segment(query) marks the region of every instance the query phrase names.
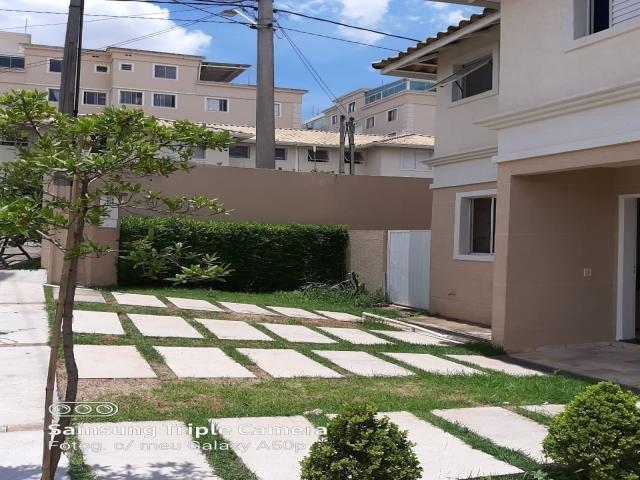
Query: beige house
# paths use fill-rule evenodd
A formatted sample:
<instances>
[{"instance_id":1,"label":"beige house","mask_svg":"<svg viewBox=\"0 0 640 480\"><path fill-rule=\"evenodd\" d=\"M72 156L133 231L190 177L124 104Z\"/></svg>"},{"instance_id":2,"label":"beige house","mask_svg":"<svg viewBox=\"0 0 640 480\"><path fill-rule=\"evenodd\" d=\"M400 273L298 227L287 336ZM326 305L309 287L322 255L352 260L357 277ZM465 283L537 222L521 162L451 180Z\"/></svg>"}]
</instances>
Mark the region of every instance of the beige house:
<instances>
[{"instance_id":1,"label":"beige house","mask_svg":"<svg viewBox=\"0 0 640 480\"><path fill-rule=\"evenodd\" d=\"M433 135L435 130L436 96L434 92L430 91L434 82L406 78L372 89L360 88L337 98L333 105L317 116L304 122L305 128L335 131L339 131L339 121L340 115L345 115L347 119L352 116L356 121L356 132L368 134L391 135L400 135L408 133L416 133L428 135Z\"/></svg>"},{"instance_id":2,"label":"beige house","mask_svg":"<svg viewBox=\"0 0 640 480\"><path fill-rule=\"evenodd\" d=\"M432 178L432 168L425 162L433 156L434 137L425 135L408 134L391 137L380 135L356 134L355 171L356 175L402 177ZM298 129L280 129L276 130L276 169L285 171L339 173L339 134L334 132ZM211 124L209 128L228 131L238 142L227 151L220 152L211 150L197 152L193 162L212 165L255 168L255 127ZM344 169L349 172L349 154L347 149Z\"/></svg>"},{"instance_id":3,"label":"beige house","mask_svg":"<svg viewBox=\"0 0 640 480\"><path fill-rule=\"evenodd\" d=\"M432 275L431 308L445 315L492 325L494 340L512 352L544 346L638 339L640 323L637 311L638 203L640 188L640 60L636 46L640 40L640 2L636 0L511 0L475 2L490 8L403 53L375 64L383 73L407 77L414 71L419 78L430 76L438 81L437 143L434 157L429 162L434 168Z\"/></svg>"},{"instance_id":4,"label":"beige house","mask_svg":"<svg viewBox=\"0 0 640 480\"><path fill-rule=\"evenodd\" d=\"M107 105L123 105L145 109L145 113L163 118L178 119L187 118L197 122L255 125L256 86L231 82L250 65L210 62L199 56L111 47L104 50L84 50L82 59L81 84L79 113L91 113ZM16 89L34 89L47 92L51 102L57 102L59 94L62 47L31 44L31 35L0 31L0 93ZM306 91L297 89L275 88L276 126L280 128L299 128L302 98Z\"/></svg>"}]
</instances>

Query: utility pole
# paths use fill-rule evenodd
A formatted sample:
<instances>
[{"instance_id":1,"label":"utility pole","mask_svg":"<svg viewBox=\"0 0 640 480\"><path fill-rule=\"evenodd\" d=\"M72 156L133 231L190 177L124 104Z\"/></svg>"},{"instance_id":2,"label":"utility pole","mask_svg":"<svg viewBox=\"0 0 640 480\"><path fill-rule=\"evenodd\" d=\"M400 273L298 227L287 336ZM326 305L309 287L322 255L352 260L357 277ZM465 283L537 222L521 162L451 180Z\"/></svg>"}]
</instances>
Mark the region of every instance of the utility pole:
<instances>
[{"instance_id":1,"label":"utility pole","mask_svg":"<svg viewBox=\"0 0 640 480\"><path fill-rule=\"evenodd\" d=\"M346 134L345 127L345 119L346 119L345 115L340 115L339 146L339 174L345 174L345 138Z\"/></svg>"},{"instance_id":2,"label":"utility pole","mask_svg":"<svg viewBox=\"0 0 640 480\"><path fill-rule=\"evenodd\" d=\"M70 0L68 19L62 64L59 106L60 111L69 115L77 114L77 101L79 94L79 90L78 86L79 82L81 49L82 23L84 4L84 0Z\"/></svg>"},{"instance_id":3,"label":"utility pole","mask_svg":"<svg viewBox=\"0 0 640 480\"><path fill-rule=\"evenodd\" d=\"M353 117L350 117L347 126L347 130L349 142L350 161L349 166L349 175L355 175L355 141L354 137L355 131L355 121Z\"/></svg>"},{"instance_id":4,"label":"utility pole","mask_svg":"<svg viewBox=\"0 0 640 480\"><path fill-rule=\"evenodd\" d=\"M274 38L273 0L258 0L257 36L257 96L256 119L256 168L275 169L275 126L274 103Z\"/></svg>"}]
</instances>

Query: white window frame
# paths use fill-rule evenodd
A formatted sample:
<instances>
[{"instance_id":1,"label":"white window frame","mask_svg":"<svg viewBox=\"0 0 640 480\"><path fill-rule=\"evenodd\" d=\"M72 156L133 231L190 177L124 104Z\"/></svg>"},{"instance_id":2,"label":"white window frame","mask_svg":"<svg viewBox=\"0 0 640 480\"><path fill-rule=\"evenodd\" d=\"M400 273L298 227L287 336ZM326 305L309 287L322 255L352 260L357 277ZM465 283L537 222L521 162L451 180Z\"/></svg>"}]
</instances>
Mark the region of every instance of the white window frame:
<instances>
[{"instance_id":1,"label":"white window frame","mask_svg":"<svg viewBox=\"0 0 640 480\"><path fill-rule=\"evenodd\" d=\"M118 104L121 105L130 105L136 107L143 107L145 104L145 95L144 91L133 90L123 89L119 89L118 92ZM139 105L135 104L123 103L121 101L121 92L128 92L141 93L142 95L142 103Z\"/></svg>"},{"instance_id":2,"label":"white window frame","mask_svg":"<svg viewBox=\"0 0 640 480\"><path fill-rule=\"evenodd\" d=\"M135 66L133 62L119 62L119 71L130 73L134 72L135 68ZM130 65L131 65L131 70L125 70L122 68L123 64Z\"/></svg>"},{"instance_id":3,"label":"white window frame","mask_svg":"<svg viewBox=\"0 0 640 480\"><path fill-rule=\"evenodd\" d=\"M178 107L178 95L174 93L160 92L152 92L151 99L151 106L155 108L162 108L177 109ZM169 106L161 106L155 105L155 95L166 95L173 96L175 100L174 102L174 106L173 107Z\"/></svg>"},{"instance_id":4,"label":"white window frame","mask_svg":"<svg viewBox=\"0 0 640 480\"><path fill-rule=\"evenodd\" d=\"M179 80L179 67L178 65L157 63L159 64L153 64L152 71L152 78L162 80L166 80L175 81ZM176 69L176 78L157 77L155 71L157 66L170 67L172 67Z\"/></svg>"},{"instance_id":5,"label":"white window frame","mask_svg":"<svg viewBox=\"0 0 640 480\"><path fill-rule=\"evenodd\" d=\"M108 92L104 91L96 90L83 90L81 91L82 99L82 105L90 106L95 107L99 107L108 106L109 104L109 96ZM85 103L85 95L87 92L92 93L105 94L105 105L95 104L91 104Z\"/></svg>"},{"instance_id":6,"label":"white window frame","mask_svg":"<svg viewBox=\"0 0 640 480\"><path fill-rule=\"evenodd\" d=\"M277 117L282 117L282 103L278 102L275 102L274 105L274 116ZM276 107L277 105L277 108ZM277 113L276 111L277 110Z\"/></svg>"},{"instance_id":7,"label":"white window frame","mask_svg":"<svg viewBox=\"0 0 640 480\"><path fill-rule=\"evenodd\" d=\"M471 221L471 209L470 211L471 200L478 198L497 198L497 189L482 190L461 192L456 194L455 205L453 259L456 260L470 261L493 262L495 259L495 254L473 253L469 253L470 249ZM496 219L492 216L492 225L495 224Z\"/></svg>"},{"instance_id":8,"label":"white window frame","mask_svg":"<svg viewBox=\"0 0 640 480\"><path fill-rule=\"evenodd\" d=\"M250 145L244 144L233 144L235 145L231 145L227 151L228 153L228 158L231 160L246 160L251 158L251 149ZM248 156L244 157L231 156L231 148L233 148L234 147L239 147L246 148L247 150L247 155Z\"/></svg>"},{"instance_id":9,"label":"white window frame","mask_svg":"<svg viewBox=\"0 0 640 480\"><path fill-rule=\"evenodd\" d=\"M228 98L220 97L205 97L204 100L204 110L205 112L214 113L228 113L230 110L230 101ZM207 108L208 104L208 100L225 100L226 102L227 109L225 110L210 110Z\"/></svg>"},{"instance_id":10,"label":"white window frame","mask_svg":"<svg viewBox=\"0 0 640 480\"><path fill-rule=\"evenodd\" d=\"M51 61L53 60L60 61L61 63L61 69L62 71L62 58L53 58L53 57L47 59L47 73L57 74L61 74L61 71L59 72L51 71Z\"/></svg>"},{"instance_id":11,"label":"white window frame","mask_svg":"<svg viewBox=\"0 0 640 480\"><path fill-rule=\"evenodd\" d=\"M375 127L375 116L370 116L365 119L365 129L370 129ZM371 120L371 125L369 125L369 121Z\"/></svg>"},{"instance_id":12,"label":"white window frame","mask_svg":"<svg viewBox=\"0 0 640 480\"><path fill-rule=\"evenodd\" d=\"M356 111L356 101L353 101L348 104L348 113L352 113Z\"/></svg>"},{"instance_id":13,"label":"white window frame","mask_svg":"<svg viewBox=\"0 0 640 480\"><path fill-rule=\"evenodd\" d=\"M331 125L337 125L338 123L338 115L332 115L331 118Z\"/></svg>"},{"instance_id":14,"label":"white window frame","mask_svg":"<svg viewBox=\"0 0 640 480\"><path fill-rule=\"evenodd\" d=\"M387 121L390 122L396 121L398 118L398 108L394 108L387 111ZM393 113L394 116L393 120L389 118L392 113ZM396 112L394 113L392 112Z\"/></svg>"},{"instance_id":15,"label":"white window frame","mask_svg":"<svg viewBox=\"0 0 640 480\"><path fill-rule=\"evenodd\" d=\"M105 74L109 74L110 72L110 67L109 65L101 64L95 64L94 67L94 73L103 75ZM106 67L107 71L106 72L102 72L98 71L98 67Z\"/></svg>"},{"instance_id":16,"label":"white window frame","mask_svg":"<svg viewBox=\"0 0 640 480\"><path fill-rule=\"evenodd\" d=\"M277 146L276 145L275 150L283 150L284 152L284 158L278 159L280 158L276 158L277 161L287 161L288 159L288 149L285 147L281 147ZM275 158L275 155L274 156Z\"/></svg>"},{"instance_id":17,"label":"white window frame","mask_svg":"<svg viewBox=\"0 0 640 480\"><path fill-rule=\"evenodd\" d=\"M60 92L60 88L52 87L48 87L47 90L47 101L52 103L59 102ZM57 90L58 92L58 100L50 100L50 92L53 90Z\"/></svg>"}]
</instances>

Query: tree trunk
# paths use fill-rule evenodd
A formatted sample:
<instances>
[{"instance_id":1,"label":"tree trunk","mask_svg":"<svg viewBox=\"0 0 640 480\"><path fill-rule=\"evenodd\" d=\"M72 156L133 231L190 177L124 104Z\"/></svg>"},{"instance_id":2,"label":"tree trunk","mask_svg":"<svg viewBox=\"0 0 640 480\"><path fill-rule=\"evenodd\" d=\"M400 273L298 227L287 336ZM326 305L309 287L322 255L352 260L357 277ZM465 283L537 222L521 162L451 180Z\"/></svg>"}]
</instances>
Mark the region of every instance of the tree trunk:
<instances>
[{"instance_id":1,"label":"tree trunk","mask_svg":"<svg viewBox=\"0 0 640 480\"><path fill-rule=\"evenodd\" d=\"M44 442L43 449L42 480L54 480L56 471L62 452L61 446L66 436L62 433L56 435L52 442L49 434L53 416L50 410L54 400L54 393L56 380L57 357L62 329L63 347L67 377L67 383L64 402L69 405L76 400L78 380L78 372L73 349L73 332L72 328L73 310L77 280L78 258L72 257L63 261L60 289L56 309L56 313L51 340L51 350L47 380L43 432ZM65 249L68 253L83 241L84 224L86 212L84 207L78 212L70 212L69 216ZM87 183L81 181L80 177L76 174L73 181L70 198L71 203L76 203L87 193ZM59 418L59 426L61 430L70 425L71 414Z\"/></svg>"}]
</instances>

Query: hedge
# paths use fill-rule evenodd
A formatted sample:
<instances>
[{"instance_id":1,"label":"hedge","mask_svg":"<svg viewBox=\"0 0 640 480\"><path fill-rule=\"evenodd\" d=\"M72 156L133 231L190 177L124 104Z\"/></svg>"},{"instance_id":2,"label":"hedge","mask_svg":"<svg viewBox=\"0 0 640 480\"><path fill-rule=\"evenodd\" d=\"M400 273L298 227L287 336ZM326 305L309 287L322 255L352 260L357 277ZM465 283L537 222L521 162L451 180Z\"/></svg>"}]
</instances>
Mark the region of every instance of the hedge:
<instances>
[{"instance_id":1,"label":"hedge","mask_svg":"<svg viewBox=\"0 0 640 480\"><path fill-rule=\"evenodd\" d=\"M120 244L125 247L129 242L145 237L152 228L154 235L154 245L159 248L171 245L175 242L182 242L198 253L217 253L221 263L230 264L233 271L224 281L206 285L225 290L259 292L293 290L309 282L337 283L345 279L346 271L346 252L348 241L348 232L345 226L303 225L298 224L282 225L251 223L233 223L197 220L181 218L160 218L126 217L121 221ZM148 280L142 279L132 267L130 262L120 256L118 264L118 284L131 286L149 284Z\"/></svg>"}]
</instances>

